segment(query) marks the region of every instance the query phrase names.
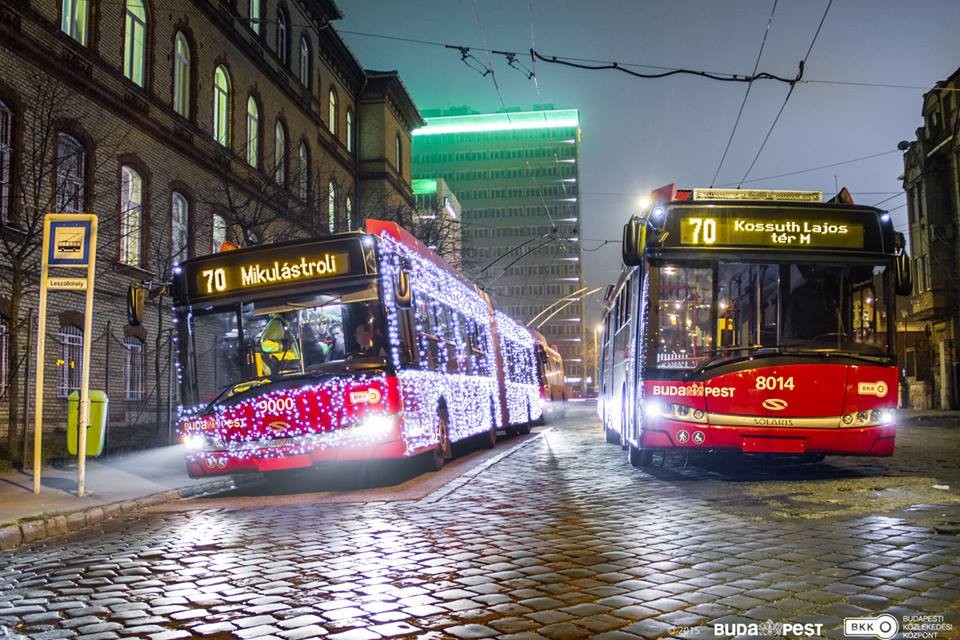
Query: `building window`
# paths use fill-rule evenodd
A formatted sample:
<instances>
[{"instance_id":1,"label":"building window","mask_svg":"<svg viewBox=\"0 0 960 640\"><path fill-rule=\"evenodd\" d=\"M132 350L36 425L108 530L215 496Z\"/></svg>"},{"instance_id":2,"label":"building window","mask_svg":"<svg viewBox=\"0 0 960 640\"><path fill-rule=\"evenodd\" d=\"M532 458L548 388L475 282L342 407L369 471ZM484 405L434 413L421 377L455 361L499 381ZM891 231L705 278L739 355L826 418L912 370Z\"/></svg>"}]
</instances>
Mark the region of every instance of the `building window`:
<instances>
[{"instance_id":1,"label":"building window","mask_svg":"<svg viewBox=\"0 0 960 640\"><path fill-rule=\"evenodd\" d=\"M309 155L307 147L305 143L301 142L298 151L298 165L297 169L298 183L298 195L301 202L307 202L309 187Z\"/></svg>"},{"instance_id":2,"label":"building window","mask_svg":"<svg viewBox=\"0 0 960 640\"><path fill-rule=\"evenodd\" d=\"M277 183L282 185L286 185L286 160L285 133L282 122L278 120L275 126L275 143L274 172L274 178Z\"/></svg>"},{"instance_id":3,"label":"building window","mask_svg":"<svg viewBox=\"0 0 960 640\"><path fill-rule=\"evenodd\" d=\"M124 43L124 75L137 85L142 87L144 83L146 36L146 10L142 0L126 0Z\"/></svg>"},{"instance_id":4,"label":"building window","mask_svg":"<svg viewBox=\"0 0 960 640\"><path fill-rule=\"evenodd\" d=\"M61 357L58 363L59 369L57 391L58 397L65 398L71 391L80 389L81 383L81 372L83 352L83 332L80 328L71 325L62 327L58 335L61 346Z\"/></svg>"},{"instance_id":5,"label":"building window","mask_svg":"<svg viewBox=\"0 0 960 640\"><path fill-rule=\"evenodd\" d=\"M12 191L11 187L12 177L12 132L13 118L12 113L5 103L0 100L0 223L7 225L10 221L11 201Z\"/></svg>"},{"instance_id":6,"label":"building window","mask_svg":"<svg viewBox=\"0 0 960 640\"><path fill-rule=\"evenodd\" d=\"M346 137L346 145L348 152L353 152L353 112L349 108L346 112L346 129L345 133Z\"/></svg>"},{"instance_id":7,"label":"building window","mask_svg":"<svg viewBox=\"0 0 960 640\"><path fill-rule=\"evenodd\" d=\"M246 126L247 130L246 141L246 158L249 165L254 167L258 167L259 153L259 115L258 106L253 96L249 96L247 104L247 119Z\"/></svg>"},{"instance_id":8,"label":"building window","mask_svg":"<svg viewBox=\"0 0 960 640\"><path fill-rule=\"evenodd\" d=\"M230 81L229 74L223 66L218 66L215 71L214 89L213 131L215 141L224 146L228 146L230 133Z\"/></svg>"},{"instance_id":9,"label":"building window","mask_svg":"<svg viewBox=\"0 0 960 640\"><path fill-rule=\"evenodd\" d=\"M174 78L173 107L175 112L184 117L189 117L190 103L190 70L191 58L189 45L186 38L182 32L177 32L175 40Z\"/></svg>"},{"instance_id":10,"label":"building window","mask_svg":"<svg viewBox=\"0 0 960 640\"><path fill-rule=\"evenodd\" d=\"M144 393L144 342L137 337L129 336L123 340L124 356L123 378L124 382L124 400L142 400Z\"/></svg>"},{"instance_id":11,"label":"building window","mask_svg":"<svg viewBox=\"0 0 960 640\"><path fill-rule=\"evenodd\" d=\"M330 181L328 189L328 229L332 234L336 229L336 188L334 183Z\"/></svg>"},{"instance_id":12,"label":"building window","mask_svg":"<svg viewBox=\"0 0 960 640\"><path fill-rule=\"evenodd\" d=\"M218 214L213 214L212 221L212 252L217 253L220 249L222 244L226 242L227 230L227 226L225 218Z\"/></svg>"},{"instance_id":13,"label":"building window","mask_svg":"<svg viewBox=\"0 0 960 640\"><path fill-rule=\"evenodd\" d=\"M395 139L395 167L398 173L402 173L402 147L401 140L398 134Z\"/></svg>"},{"instance_id":14,"label":"building window","mask_svg":"<svg viewBox=\"0 0 960 640\"><path fill-rule=\"evenodd\" d=\"M84 204L84 175L85 153L83 145L75 138L67 134L60 133L58 137L56 172L57 177L55 199L58 212L71 213L78 213L82 211Z\"/></svg>"},{"instance_id":15,"label":"building window","mask_svg":"<svg viewBox=\"0 0 960 640\"><path fill-rule=\"evenodd\" d=\"M262 13L261 0L250 0L249 22L250 28L255 34L260 35L261 33L261 27Z\"/></svg>"},{"instance_id":16,"label":"building window","mask_svg":"<svg viewBox=\"0 0 960 640\"><path fill-rule=\"evenodd\" d=\"M63 0L62 4L61 23L61 30L82 45L86 45L87 41L88 7L88 0Z\"/></svg>"},{"instance_id":17,"label":"building window","mask_svg":"<svg viewBox=\"0 0 960 640\"><path fill-rule=\"evenodd\" d=\"M140 262L140 242L143 205L143 180L139 173L131 167L125 165L121 169L120 254L120 262L130 265L138 266Z\"/></svg>"},{"instance_id":18,"label":"building window","mask_svg":"<svg viewBox=\"0 0 960 640\"><path fill-rule=\"evenodd\" d=\"M8 389L9 379L8 370L9 348L9 322L8 318L4 316L0 316L0 396L6 397Z\"/></svg>"},{"instance_id":19,"label":"building window","mask_svg":"<svg viewBox=\"0 0 960 640\"><path fill-rule=\"evenodd\" d=\"M353 206L351 197L347 196L345 199L345 211L347 222L348 227L352 228L353 224Z\"/></svg>"},{"instance_id":20,"label":"building window","mask_svg":"<svg viewBox=\"0 0 960 640\"><path fill-rule=\"evenodd\" d=\"M310 84L311 73L310 46L307 37L303 35L300 41L299 77L301 84L310 89Z\"/></svg>"},{"instance_id":21,"label":"building window","mask_svg":"<svg viewBox=\"0 0 960 640\"><path fill-rule=\"evenodd\" d=\"M171 253L174 263L178 263L188 258L188 217L189 207L187 199L180 192L173 192L171 199Z\"/></svg>"},{"instance_id":22,"label":"building window","mask_svg":"<svg viewBox=\"0 0 960 640\"><path fill-rule=\"evenodd\" d=\"M337 107L337 100L335 91L331 88L329 93L328 108L328 126L330 133L336 135Z\"/></svg>"},{"instance_id":23,"label":"building window","mask_svg":"<svg viewBox=\"0 0 960 640\"><path fill-rule=\"evenodd\" d=\"M282 64L286 66L289 60L288 51L287 22L285 13L282 9L278 9L277 16L276 47L277 54Z\"/></svg>"}]
</instances>

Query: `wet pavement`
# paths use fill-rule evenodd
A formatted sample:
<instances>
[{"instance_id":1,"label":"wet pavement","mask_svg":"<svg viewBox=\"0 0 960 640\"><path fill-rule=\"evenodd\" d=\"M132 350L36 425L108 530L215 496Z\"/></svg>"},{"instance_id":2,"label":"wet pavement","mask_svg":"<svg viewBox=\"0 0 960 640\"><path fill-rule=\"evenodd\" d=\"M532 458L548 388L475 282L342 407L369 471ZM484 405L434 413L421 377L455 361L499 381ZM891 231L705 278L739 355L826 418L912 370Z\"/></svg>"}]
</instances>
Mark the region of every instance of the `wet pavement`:
<instances>
[{"instance_id":1,"label":"wet pavement","mask_svg":"<svg viewBox=\"0 0 960 640\"><path fill-rule=\"evenodd\" d=\"M103 527L0 556L0 623L13 634L34 638L330 638L341 640L388 638L530 638L783 637L777 623L820 625L820 636L840 637L844 617L943 615L936 638L959 637L960 615L960 494L957 490L960 432L955 424L915 424L902 430L897 455L890 460L832 459L817 465L773 465L754 460L704 462L671 456L647 472L631 468L618 447L606 444L594 415L584 412L525 442L503 440L496 451L504 454L417 499L394 499L370 490L355 503L320 502L298 489L275 487L286 495L271 505L262 488L209 501L196 500L105 523ZM433 473L403 482L432 483Z\"/></svg>"}]
</instances>

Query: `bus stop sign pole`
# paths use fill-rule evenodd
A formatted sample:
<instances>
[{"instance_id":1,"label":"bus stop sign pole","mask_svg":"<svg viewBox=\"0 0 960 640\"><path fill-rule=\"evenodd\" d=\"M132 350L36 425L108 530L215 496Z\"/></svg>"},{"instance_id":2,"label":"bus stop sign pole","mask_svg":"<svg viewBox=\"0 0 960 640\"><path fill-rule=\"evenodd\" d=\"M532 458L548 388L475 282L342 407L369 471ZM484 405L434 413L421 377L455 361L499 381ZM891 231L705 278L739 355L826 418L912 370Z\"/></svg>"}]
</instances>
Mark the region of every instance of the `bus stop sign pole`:
<instances>
[{"instance_id":1,"label":"bus stop sign pole","mask_svg":"<svg viewBox=\"0 0 960 640\"><path fill-rule=\"evenodd\" d=\"M97 217L92 214L75 214L51 213L44 216L40 290L38 317L37 368L36 374L33 473L33 493L39 493L41 481L43 397L46 308L48 290L82 290L86 292L82 345L80 398L78 428L78 473L77 496L84 496L86 432L89 421L89 373L97 228ZM86 277L50 277L50 267L57 268L86 268ZM62 366L71 366L65 362Z\"/></svg>"}]
</instances>

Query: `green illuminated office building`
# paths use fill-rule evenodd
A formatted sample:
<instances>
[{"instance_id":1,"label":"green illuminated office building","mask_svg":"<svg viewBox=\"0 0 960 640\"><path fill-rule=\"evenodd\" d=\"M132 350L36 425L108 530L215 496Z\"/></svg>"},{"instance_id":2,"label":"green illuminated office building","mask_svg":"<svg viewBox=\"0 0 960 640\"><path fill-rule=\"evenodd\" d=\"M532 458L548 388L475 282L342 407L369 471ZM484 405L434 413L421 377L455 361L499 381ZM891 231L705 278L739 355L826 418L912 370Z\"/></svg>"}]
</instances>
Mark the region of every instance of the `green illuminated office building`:
<instances>
[{"instance_id":1,"label":"green illuminated office building","mask_svg":"<svg viewBox=\"0 0 960 640\"><path fill-rule=\"evenodd\" d=\"M518 320L527 322L549 308L532 326L549 317L540 329L550 343L557 345L564 358L570 388L582 392L592 371L585 370L582 304L577 300L567 303L562 299L579 291L583 286L581 266L579 191L579 113L575 109L477 114L460 109L455 112L422 112L428 125L413 131L413 175L422 179L442 178L457 195L462 208L462 241L463 271L494 296L499 307Z\"/></svg>"}]
</instances>

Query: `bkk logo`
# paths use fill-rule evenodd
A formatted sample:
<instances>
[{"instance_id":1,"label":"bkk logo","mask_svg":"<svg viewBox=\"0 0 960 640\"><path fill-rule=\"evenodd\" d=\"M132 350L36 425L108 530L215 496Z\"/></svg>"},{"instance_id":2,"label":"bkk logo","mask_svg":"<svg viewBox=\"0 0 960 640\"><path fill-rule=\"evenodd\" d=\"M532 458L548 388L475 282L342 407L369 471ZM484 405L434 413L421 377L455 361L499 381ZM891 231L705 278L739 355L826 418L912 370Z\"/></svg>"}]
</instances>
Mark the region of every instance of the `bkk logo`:
<instances>
[{"instance_id":1,"label":"bkk logo","mask_svg":"<svg viewBox=\"0 0 960 640\"><path fill-rule=\"evenodd\" d=\"M875 382L858 382L858 394L874 396L881 398L885 397L889 391L889 387L887 383L883 381L879 381Z\"/></svg>"}]
</instances>

